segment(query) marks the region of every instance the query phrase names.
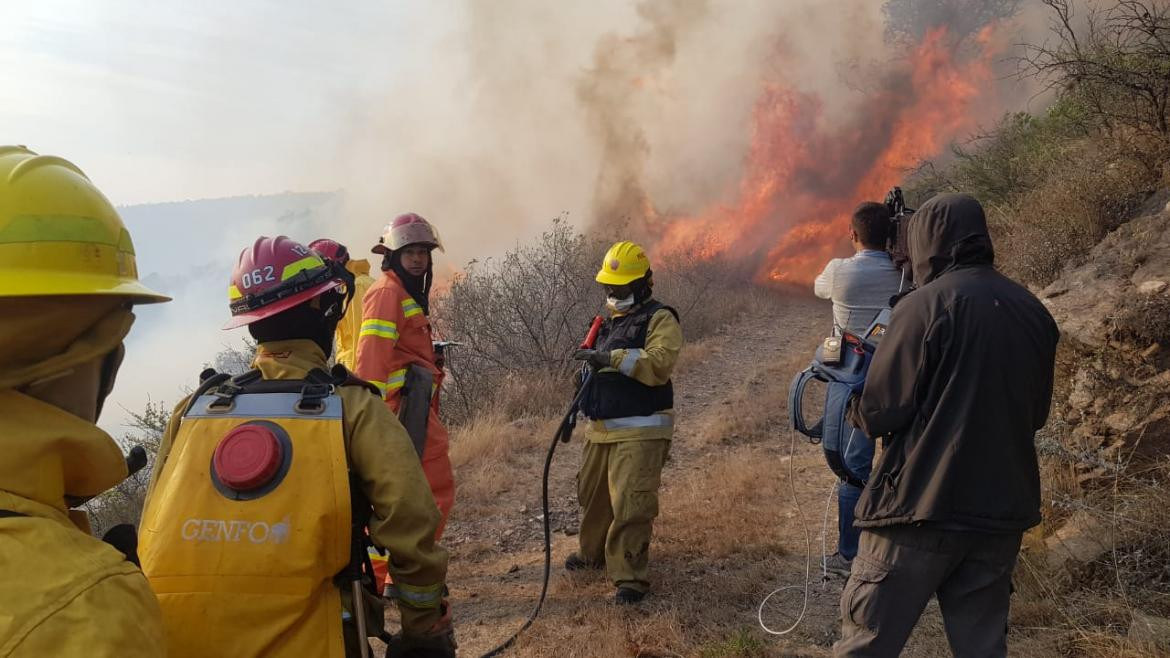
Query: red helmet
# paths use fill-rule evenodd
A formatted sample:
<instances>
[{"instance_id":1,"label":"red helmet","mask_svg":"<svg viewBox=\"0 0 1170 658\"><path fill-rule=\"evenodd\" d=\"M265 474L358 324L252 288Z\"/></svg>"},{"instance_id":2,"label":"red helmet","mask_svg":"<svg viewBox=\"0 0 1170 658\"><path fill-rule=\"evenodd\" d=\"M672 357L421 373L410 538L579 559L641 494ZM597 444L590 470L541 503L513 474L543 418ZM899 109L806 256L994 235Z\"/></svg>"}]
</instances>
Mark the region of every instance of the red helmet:
<instances>
[{"instance_id":1,"label":"red helmet","mask_svg":"<svg viewBox=\"0 0 1170 658\"><path fill-rule=\"evenodd\" d=\"M259 237L251 248L242 251L232 275L229 291L230 309L233 317L223 329L237 328L274 315L343 285L342 281L319 254L284 236L272 237Z\"/></svg>"},{"instance_id":2,"label":"red helmet","mask_svg":"<svg viewBox=\"0 0 1170 658\"><path fill-rule=\"evenodd\" d=\"M350 258L347 248L343 245L333 240L323 238L311 242L308 246L322 256L327 259L336 261L343 265L347 263Z\"/></svg>"},{"instance_id":3,"label":"red helmet","mask_svg":"<svg viewBox=\"0 0 1170 658\"><path fill-rule=\"evenodd\" d=\"M384 228L383 236L379 238L379 243L372 248L372 252L382 254L400 249L413 244L421 244L431 249L444 250L437 229L426 220L416 213L407 213L398 216Z\"/></svg>"}]
</instances>

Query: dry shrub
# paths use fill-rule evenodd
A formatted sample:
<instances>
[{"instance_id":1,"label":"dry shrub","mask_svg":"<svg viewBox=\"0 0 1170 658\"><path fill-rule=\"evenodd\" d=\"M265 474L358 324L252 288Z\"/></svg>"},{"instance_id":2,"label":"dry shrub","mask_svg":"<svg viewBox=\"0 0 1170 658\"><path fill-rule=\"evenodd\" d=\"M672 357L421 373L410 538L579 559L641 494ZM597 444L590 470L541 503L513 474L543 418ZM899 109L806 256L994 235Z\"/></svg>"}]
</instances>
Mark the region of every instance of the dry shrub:
<instances>
[{"instance_id":1,"label":"dry shrub","mask_svg":"<svg viewBox=\"0 0 1170 658\"><path fill-rule=\"evenodd\" d=\"M1170 487L1170 467L1163 458L1159 463L1138 468L1121 461L1109 465L1111 476L1082 483L1070 477L1045 478L1052 513L1039 533L1031 534L1016 574L1017 594L1014 604L1013 621L1014 625L1042 629L1060 640L1064 655L1109 656L1152 655L1126 638L1135 613L1162 618L1170 617ZM1048 566L1041 534L1052 534L1065 519L1090 519L1095 526L1088 529L1104 551L1100 556L1086 563L1071 559L1058 570ZM1083 454L1050 451L1042 457L1046 473L1067 471L1069 461L1085 458Z\"/></svg>"},{"instance_id":2,"label":"dry shrub","mask_svg":"<svg viewBox=\"0 0 1170 658\"><path fill-rule=\"evenodd\" d=\"M538 370L525 372L511 372L503 374L492 404L492 411L505 417L514 419L533 418L545 418L563 414L573 397L574 391L573 382L574 376Z\"/></svg>"},{"instance_id":3,"label":"dry shrub","mask_svg":"<svg viewBox=\"0 0 1170 658\"><path fill-rule=\"evenodd\" d=\"M1078 259L1101 240L1104 234L1128 218L1147 196L1154 184L1147 170L1134 160L1120 159L1102 150L1102 145L1095 140L1084 140L1067 147L1064 165L1037 187L1029 191L1008 207L996 209L992 216L997 248L997 260L1004 269L1030 283L1045 284L1053 280L1066 265Z\"/></svg>"},{"instance_id":4,"label":"dry shrub","mask_svg":"<svg viewBox=\"0 0 1170 658\"><path fill-rule=\"evenodd\" d=\"M655 284L654 294L657 299L672 306L679 312L684 334L691 341L711 335L754 308L761 293L744 266L725 257L704 258L692 252L671 254L671 259L656 268L654 276Z\"/></svg>"},{"instance_id":5,"label":"dry shrub","mask_svg":"<svg viewBox=\"0 0 1170 658\"><path fill-rule=\"evenodd\" d=\"M119 447L128 452L133 446L141 446L147 451L148 461L146 466L111 489L92 499L84 507L89 517L92 533L99 538L114 525L123 524L138 526L150 477L161 440L171 413L166 404L149 401L141 412L131 412L129 425L131 432L118 438Z\"/></svg>"},{"instance_id":6,"label":"dry shrub","mask_svg":"<svg viewBox=\"0 0 1170 658\"><path fill-rule=\"evenodd\" d=\"M497 409L511 417L552 414L569 400L571 375L578 365L570 359L596 314L602 311L604 295L594 280L597 264L611 240L577 232L561 217L533 242L520 246L500 258L471 263L436 300L435 324L442 337L463 343L449 352L447 366L450 377L444 389L444 416L453 426L473 421L477 414ZM763 303L764 296L741 265L725 260L704 258L692 253L679 253L655 265L655 297L678 310L686 339L695 340L712 334Z\"/></svg>"},{"instance_id":7,"label":"dry shrub","mask_svg":"<svg viewBox=\"0 0 1170 658\"><path fill-rule=\"evenodd\" d=\"M1170 295L1144 295L1132 301L1115 321L1116 330L1113 337L1116 339L1140 345L1146 345L1157 343L1163 346L1170 346Z\"/></svg>"}]
</instances>

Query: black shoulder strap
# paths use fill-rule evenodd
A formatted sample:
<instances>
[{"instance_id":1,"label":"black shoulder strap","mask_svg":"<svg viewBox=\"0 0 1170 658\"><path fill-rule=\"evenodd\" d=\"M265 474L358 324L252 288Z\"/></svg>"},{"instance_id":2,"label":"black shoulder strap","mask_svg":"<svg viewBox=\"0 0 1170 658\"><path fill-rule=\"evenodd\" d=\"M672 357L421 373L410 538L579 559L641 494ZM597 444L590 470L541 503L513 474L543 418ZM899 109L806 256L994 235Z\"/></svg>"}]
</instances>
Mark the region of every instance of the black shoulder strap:
<instances>
[{"instance_id":1,"label":"black shoulder strap","mask_svg":"<svg viewBox=\"0 0 1170 658\"><path fill-rule=\"evenodd\" d=\"M365 388L381 399L382 393L375 385L368 381L360 378L347 369L344 365L339 363L333 366L330 374L337 385L344 386L355 386Z\"/></svg>"}]
</instances>

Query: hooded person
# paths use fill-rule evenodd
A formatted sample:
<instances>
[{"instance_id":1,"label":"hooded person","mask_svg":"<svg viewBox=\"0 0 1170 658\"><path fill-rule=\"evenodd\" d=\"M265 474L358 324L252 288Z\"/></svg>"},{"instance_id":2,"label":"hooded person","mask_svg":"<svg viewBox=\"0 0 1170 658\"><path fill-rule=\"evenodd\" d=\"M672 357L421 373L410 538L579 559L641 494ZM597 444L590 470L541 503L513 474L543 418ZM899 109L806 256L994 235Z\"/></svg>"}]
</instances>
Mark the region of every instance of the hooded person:
<instances>
[{"instance_id":1,"label":"hooded person","mask_svg":"<svg viewBox=\"0 0 1170 658\"><path fill-rule=\"evenodd\" d=\"M62 158L40 155L20 146L0 146L0 446L0 561L5 575L0 597L0 656L38 658L42 656L149 657L165 655L160 608L140 569L133 563L132 540L122 543L125 553L91 536L86 513L72 507L120 483L129 474L126 461L114 440L95 425L122 361L123 343L134 321L131 305L169 301L138 282L134 249L128 232L112 205L77 167ZM129 526L121 526L108 536L125 536Z\"/></svg>"},{"instance_id":2,"label":"hooded person","mask_svg":"<svg viewBox=\"0 0 1170 658\"><path fill-rule=\"evenodd\" d=\"M335 336L335 361L343 365L352 372L356 369L357 340L363 318L362 313L362 301L366 293L375 281L370 275L370 263L364 259L352 259L346 247L331 239L317 239L308 246L326 258L340 262L354 278L353 288L355 304L351 305L346 314L338 324Z\"/></svg>"},{"instance_id":3,"label":"hooded person","mask_svg":"<svg viewBox=\"0 0 1170 658\"><path fill-rule=\"evenodd\" d=\"M842 637L833 647L836 656L898 656L930 597L938 597L948 639L955 655L1005 656L1011 578L1023 532L1040 522L1040 480L1033 435L1046 423L1051 400L1058 327L1044 306L1028 290L995 270L993 249L982 206L970 196L951 194L933 197L913 215L907 228L907 248L917 289L898 302L869 369L864 390L851 407L848 420L868 435L883 438L883 450L855 508L855 524L862 529L859 549L841 599Z\"/></svg>"},{"instance_id":4,"label":"hooded person","mask_svg":"<svg viewBox=\"0 0 1170 658\"><path fill-rule=\"evenodd\" d=\"M581 396L580 410L589 421L578 483L578 499L582 508L578 551L568 557L564 566L570 571L603 566L616 589L615 603L630 604L641 601L649 589L649 550L653 522L658 512L658 490L673 434L673 388L671 376L684 340L676 311L652 298L653 276L645 251L633 242L618 242L609 249L595 278L606 292L609 317L601 326L595 349L578 349L573 358L586 362L594 370Z\"/></svg>"},{"instance_id":5,"label":"hooded person","mask_svg":"<svg viewBox=\"0 0 1170 658\"><path fill-rule=\"evenodd\" d=\"M429 317L430 293L433 281L433 250L442 250L442 242L434 226L414 212L395 217L371 251L382 256L382 273L362 298L362 318L357 343L356 374L379 388L388 408L401 419L411 436L436 503L442 515L436 536L440 538L454 502L455 484L449 453L448 433L439 416L440 389L444 373L437 361Z\"/></svg>"},{"instance_id":6,"label":"hooded person","mask_svg":"<svg viewBox=\"0 0 1170 658\"><path fill-rule=\"evenodd\" d=\"M405 430L382 403L377 391L339 367L326 371L336 325L344 315L353 291L352 277L338 264L283 236L260 238L241 254L228 286L232 318L224 329L247 326L257 345L252 371L233 377L206 372L197 391L178 405L164 433L142 516L141 563L162 607L170 656L370 656L366 638L383 635L383 602L374 588L367 557L367 538L394 556L390 565L397 587L402 633L390 646L387 656L454 656L454 642L443 592L448 556L435 540L439 516Z\"/></svg>"}]
</instances>

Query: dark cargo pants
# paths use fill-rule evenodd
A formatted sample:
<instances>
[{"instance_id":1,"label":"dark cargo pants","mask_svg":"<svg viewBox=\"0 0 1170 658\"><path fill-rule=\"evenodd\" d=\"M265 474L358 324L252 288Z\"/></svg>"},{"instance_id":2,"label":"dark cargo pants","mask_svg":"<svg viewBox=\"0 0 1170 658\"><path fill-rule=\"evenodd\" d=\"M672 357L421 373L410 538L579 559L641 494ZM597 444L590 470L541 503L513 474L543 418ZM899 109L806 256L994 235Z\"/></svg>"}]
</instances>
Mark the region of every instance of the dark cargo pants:
<instances>
[{"instance_id":1,"label":"dark cargo pants","mask_svg":"<svg viewBox=\"0 0 1170 658\"><path fill-rule=\"evenodd\" d=\"M898 656L931 596L937 594L948 640L955 657L1005 657L1011 579L1023 533L999 534L943 530L911 526L863 529L859 549L841 599L842 637L834 646L834 656L856 656L891 657Z\"/></svg>"}]
</instances>

